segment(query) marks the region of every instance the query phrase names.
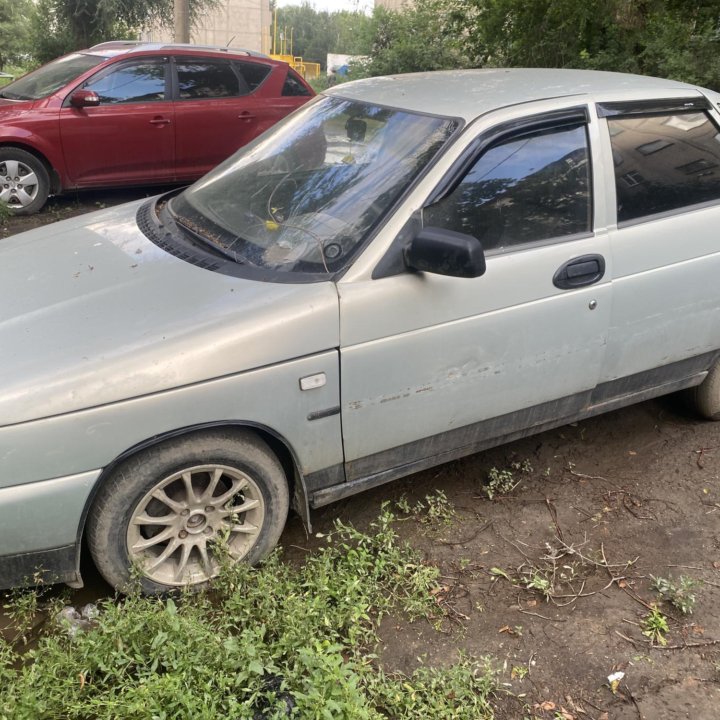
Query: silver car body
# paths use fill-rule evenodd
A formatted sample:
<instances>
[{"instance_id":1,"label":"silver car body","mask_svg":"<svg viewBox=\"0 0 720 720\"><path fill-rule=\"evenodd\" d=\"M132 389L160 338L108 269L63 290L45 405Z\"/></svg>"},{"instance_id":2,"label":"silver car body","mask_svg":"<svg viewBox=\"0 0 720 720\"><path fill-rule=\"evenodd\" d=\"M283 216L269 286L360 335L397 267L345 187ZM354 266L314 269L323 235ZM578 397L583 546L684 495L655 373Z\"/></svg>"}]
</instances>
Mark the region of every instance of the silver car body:
<instances>
[{"instance_id":1,"label":"silver car body","mask_svg":"<svg viewBox=\"0 0 720 720\"><path fill-rule=\"evenodd\" d=\"M718 203L618 227L613 166L607 122L597 108L605 103L703 101L718 125L718 95L679 82L607 73L547 70L490 70L440 73L378 79L339 86L329 91L336 96L462 120L463 130L395 208L348 270L338 279L303 284L263 282L214 273L172 256L147 239L136 224L137 202L4 239L0 251L0 587L17 584L38 568L57 580L79 582L80 539L95 491L119 460L161 439L202 427L235 423L255 428L295 466L295 507L308 520L308 506L316 507L411 472L530 433L701 382L720 350L720 207ZM474 144L496 128L532 117L578 109L586 113L591 155L593 199L592 233L509 252L487 252L487 273L472 279L408 272L384 275L376 272L408 222ZM607 264L601 281L569 292L550 282L557 269L573 257L601 255Z\"/></svg>"}]
</instances>

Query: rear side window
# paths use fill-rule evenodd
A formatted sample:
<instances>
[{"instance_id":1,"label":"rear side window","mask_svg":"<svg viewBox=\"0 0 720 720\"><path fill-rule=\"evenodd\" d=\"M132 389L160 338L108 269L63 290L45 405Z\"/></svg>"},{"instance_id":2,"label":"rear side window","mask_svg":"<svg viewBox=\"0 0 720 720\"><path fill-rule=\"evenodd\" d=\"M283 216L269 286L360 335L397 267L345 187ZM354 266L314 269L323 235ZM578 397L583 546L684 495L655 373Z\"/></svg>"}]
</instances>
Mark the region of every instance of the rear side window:
<instances>
[{"instance_id":1,"label":"rear side window","mask_svg":"<svg viewBox=\"0 0 720 720\"><path fill-rule=\"evenodd\" d=\"M234 67L244 82L247 87L247 92L252 92L258 88L269 74L272 68L264 63L255 63L239 61L234 61Z\"/></svg>"},{"instance_id":2,"label":"rear side window","mask_svg":"<svg viewBox=\"0 0 720 720\"><path fill-rule=\"evenodd\" d=\"M311 94L302 82L300 78L294 70L289 69L282 93L283 96L307 96Z\"/></svg>"},{"instance_id":3,"label":"rear side window","mask_svg":"<svg viewBox=\"0 0 720 720\"><path fill-rule=\"evenodd\" d=\"M618 118L608 118L615 170L618 222L632 221L643 217L720 199L720 132L705 112L675 112L671 114L654 114L649 116Z\"/></svg>"},{"instance_id":4,"label":"rear side window","mask_svg":"<svg viewBox=\"0 0 720 720\"><path fill-rule=\"evenodd\" d=\"M483 153L451 194L424 210L423 225L440 227L471 235L480 240L485 250L501 249L523 244L589 232L591 228L591 200L587 134L583 124L510 137L493 145Z\"/></svg>"},{"instance_id":5,"label":"rear side window","mask_svg":"<svg viewBox=\"0 0 720 720\"><path fill-rule=\"evenodd\" d=\"M197 61L181 60L176 62L176 66L178 82L178 96L180 100L234 97L249 92L245 87L241 93L239 80L230 63L225 61Z\"/></svg>"}]
</instances>

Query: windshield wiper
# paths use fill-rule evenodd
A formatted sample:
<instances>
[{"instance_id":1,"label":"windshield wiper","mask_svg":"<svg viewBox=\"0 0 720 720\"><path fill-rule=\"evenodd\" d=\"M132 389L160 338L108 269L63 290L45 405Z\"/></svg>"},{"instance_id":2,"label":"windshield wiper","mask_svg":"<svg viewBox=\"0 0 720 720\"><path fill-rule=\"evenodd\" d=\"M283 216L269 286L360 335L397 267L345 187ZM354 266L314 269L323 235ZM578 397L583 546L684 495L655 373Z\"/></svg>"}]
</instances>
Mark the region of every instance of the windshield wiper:
<instances>
[{"instance_id":1,"label":"windshield wiper","mask_svg":"<svg viewBox=\"0 0 720 720\"><path fill-rule=\"evenodd\" d=\"M200 232L190 220L176 215L171 211L173 219L178 226L191 235L193 239L200 241L205 247L215 253L233 261L240 265L245 264L236 253L213 239ZM233 243L241 238L238 237L233 240Z\"/></svg>"}]
</instances>

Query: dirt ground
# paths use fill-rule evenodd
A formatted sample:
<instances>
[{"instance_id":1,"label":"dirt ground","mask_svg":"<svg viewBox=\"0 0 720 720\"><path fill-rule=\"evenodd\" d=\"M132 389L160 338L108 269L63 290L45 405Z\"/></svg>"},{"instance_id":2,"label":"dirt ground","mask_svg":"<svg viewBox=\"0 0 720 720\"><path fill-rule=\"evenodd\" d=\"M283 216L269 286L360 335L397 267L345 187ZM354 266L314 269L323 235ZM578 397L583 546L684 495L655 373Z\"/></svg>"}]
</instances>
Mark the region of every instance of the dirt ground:
<instances>
[{"instance_id":1,"label":"dirt ground","mask_svg":"<svg viewBox=\"0 0 720 720\"><path fill-rule=\"evenodd\" d=\"M427 471L315 512L313 531L328 532L337 518L364 528L377 517L382 501L389 500L411 510L441 489L456 513L445 522L423 523L428 513L406 513L398 531L441 570L443 586L435 599L448 616L437 628L427 621L410 623L401 617L386 618L382 623L380 657L386 668L409 672L419 664L438 665L452 662L460 653L491 657L501 672L503 691L497 701L500 720L531 718L618 720L712 720L720 714L720 425L696 421L675 398L665 398L568 426ZM54 200L35 218L12 218L2 229L2 237L41 224L156 192L152 190L95 193ZM652 589L653 577L678 579L681 575L695 579L693 614L683 616ZM306 537L298 517L292 517L281 541L290 559L316 547L320 540ZM651 644L641 625L656 601L668 620L667 645ZM492 469L511 471L515 489L489 500L485 488ZM74 597L77 605L110 591L88 566L85 588ZM625 673L613 691L607 676L616 672Z\"/></svg>"}]
</instances>

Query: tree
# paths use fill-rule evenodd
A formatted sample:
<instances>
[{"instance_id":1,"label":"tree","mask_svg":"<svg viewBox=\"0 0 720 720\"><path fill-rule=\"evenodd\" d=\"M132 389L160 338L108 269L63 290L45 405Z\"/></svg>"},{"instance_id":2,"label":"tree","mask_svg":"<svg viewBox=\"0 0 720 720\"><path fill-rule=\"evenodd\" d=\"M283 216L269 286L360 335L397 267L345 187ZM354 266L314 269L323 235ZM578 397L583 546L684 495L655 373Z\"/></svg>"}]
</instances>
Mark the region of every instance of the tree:
<instances>
[{"instance_id":1,"label":"tree","mask_svg":"<svg viewBox=\"0 0 720 720\"><path fill-rule=\"evenodd\" d=\"M285 47L287 53L302 57L306 61L319 63L325 68L327 53L356 54L364 54L368 49L364 41L366 34L365 29L371 20L362 13L347 11L329 13L325 11L317 11L306 1L299 5L280 8L277 12L277 43L276 52L281 53Z\"/></svg>"},{"instance_id":2,"label":"tree","mask_svg":"<svg viewBox=\"0 0 720 720\"><path fill-rule=\"evenodd\" d=\"M450 25L452 5L446 0L417 0L413 7L397 12L376 7L370 25L366 28L369 63L352 68L354 73L372 76L463 67L469 65L461 43L454 36Z\"/></svg>"},{"instance_id":3,"label":"tree","mask_svg":"<svg viewBox=\"0 0 720 720\"><path fill-rule=\"evenodd\" d=\"M135 39L141 29L153 25L169 26L173 22L173 0L38 0L32 24L37 60L44 62L70 51L88 47L96 43L113 39ZM190 0L190 14L191 24L198 16L200 11L215 4L217 0Z\"/></svg>"},{"instance_id":4,"label":"tree","mask_svg":"<svg viewBox=\"0 0 720 720\"><path fill-rule=\"evenodd\" d=\"M715 87L720 87L720 0L546 0L443 0L449 20L457 36L462 37L464 50L473 66L583 67L658 75Z\"/></svg>"},{"instance_id":5,"label":"tree","mask_svg":"<svg viewBox=\"0 0 720 720\"><path fill-rule=\"evenodd\" d=\"M0 72L9 63L13 64L22 63L30 53L30 18L33 8L31 0L0 0Z\"/></svg>"}]
</instances>

